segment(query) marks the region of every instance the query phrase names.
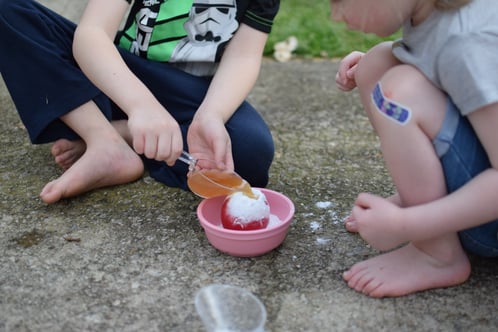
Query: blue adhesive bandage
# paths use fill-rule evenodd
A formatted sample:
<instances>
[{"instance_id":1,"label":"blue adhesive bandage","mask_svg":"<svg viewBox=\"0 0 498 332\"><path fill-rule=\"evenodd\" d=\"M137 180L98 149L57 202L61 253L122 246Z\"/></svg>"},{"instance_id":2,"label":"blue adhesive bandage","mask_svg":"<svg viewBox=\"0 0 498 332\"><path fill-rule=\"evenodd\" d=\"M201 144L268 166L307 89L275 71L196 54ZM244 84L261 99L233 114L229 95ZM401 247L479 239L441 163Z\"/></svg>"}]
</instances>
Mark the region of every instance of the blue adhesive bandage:
<instances>
[{"instance_id":1,"label":"blue adhesive bandage","mask_svg":"<svg viewBox=\"0 0 498 332\"><path fill-rule=\"evenodd\" d=\"M376 85L372 93L372 100L377 109L383 114L390 119L404 125L410 120L411 114L411 110L390 100L384 96L379 81Z\"/></svg>"}]
</instances>

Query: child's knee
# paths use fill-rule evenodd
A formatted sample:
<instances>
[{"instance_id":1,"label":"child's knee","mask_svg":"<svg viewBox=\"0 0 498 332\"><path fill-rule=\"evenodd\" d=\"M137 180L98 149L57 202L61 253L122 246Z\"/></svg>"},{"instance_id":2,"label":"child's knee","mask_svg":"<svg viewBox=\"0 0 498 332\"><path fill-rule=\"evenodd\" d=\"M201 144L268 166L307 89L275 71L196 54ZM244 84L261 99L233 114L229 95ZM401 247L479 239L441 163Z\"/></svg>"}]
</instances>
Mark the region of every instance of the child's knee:
<instances>
[{"instance_id":1,"label":"child's knee","mask_svg":"<svg viewBox=\"0 0 498 332\"><path fill-rule=\"evenodd\" d=\"M252 186L259 187L265 187L269 180L269 170L274 157L274 145L271 135L261 135L254 137L249 144L235 144L233 147L233 154L236 171L249 182Z\"/></svg>"},{"instance_id":2,"label":"child's knee","mask_svg":"<svg viewBox=\"0 0 498 332\"><path fill-rule=\"evenodd\" d=\"M375 121L380 121L393 120L403 125L415 123L424 128L429 132L434 133L439 130L439 126L442 122L446 110L447 98L443 92L429 81L422 72L410 65L403 64L391 68L376 84L371 95L371 99L375 110L374 115Z\"/></svg>"},{"instance_id":3,"label":"child's knee","mask_svg":"<svg viewBox=\"0 0 498 332\"><path fill-rule=\"evenodd\" d=\"M393 68L386 73L374 86L370 96L370 100L372 104L371 114L370 118L375 127L386 121L404 126L408 124L412 121L413 113L413 106L410 100L409 96L414 94L417 90L417 73L412 71L411 66L401 65Z\"/></svg>"},{"instance_id":4,"label":"child's knee","mask_svg":"<svg viewBox=\"0 0 498 332\"><path fill-rule=\"evenodd\" d=\"M410 65L404 64L393 67L385 73L385 75L379 80L386 94L388 94L392 97L401 100L405 100L415 95L419 95L422 88L426 85L432 85L419 70Z\"/></svg>"}]
</instances>

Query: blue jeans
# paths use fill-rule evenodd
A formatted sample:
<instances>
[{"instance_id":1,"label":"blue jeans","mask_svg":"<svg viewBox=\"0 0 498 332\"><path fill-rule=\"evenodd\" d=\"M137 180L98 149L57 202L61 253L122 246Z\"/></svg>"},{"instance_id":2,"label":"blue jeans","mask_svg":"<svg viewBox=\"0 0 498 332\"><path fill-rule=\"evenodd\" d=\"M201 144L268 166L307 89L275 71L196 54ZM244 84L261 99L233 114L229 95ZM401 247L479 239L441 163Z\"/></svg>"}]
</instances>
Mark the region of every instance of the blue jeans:
<instances>
[{"instance_id":1,"label":"blue jeans","mask_svg":"<svg viewBox=\"0 0 498 332\"><path fill-rule=\"evenodd\" d=\"M434 146L443 166L448 193L454 192L464 185L481 172L491 167L489 160L485 151L467 118L462 116L451 100L449 100L446 115L441 130L433 141ZM498 219L488 223L459 232L460 241L465 250L474 254L485 257L498 257Z\"/></svg>"}]
</instances>

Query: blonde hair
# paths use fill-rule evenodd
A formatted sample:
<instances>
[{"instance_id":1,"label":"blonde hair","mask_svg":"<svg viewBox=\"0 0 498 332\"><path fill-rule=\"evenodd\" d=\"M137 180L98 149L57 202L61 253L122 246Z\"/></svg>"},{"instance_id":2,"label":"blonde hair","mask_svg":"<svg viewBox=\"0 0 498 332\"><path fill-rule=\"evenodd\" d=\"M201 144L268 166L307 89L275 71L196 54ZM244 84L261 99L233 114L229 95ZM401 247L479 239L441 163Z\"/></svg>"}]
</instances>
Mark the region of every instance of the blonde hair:
<instances>
[{"instance_id":1,"label":"blonde hair","mask_svg":"<svg viewBox=\"0 0 498 332\"><path fill-rule=\"evenodd\" d=\"M457 9L466 5L472 1L473 0L435 0L435 6L437 9L444 10L452 10Z\"/></svg>"}]
</instances>

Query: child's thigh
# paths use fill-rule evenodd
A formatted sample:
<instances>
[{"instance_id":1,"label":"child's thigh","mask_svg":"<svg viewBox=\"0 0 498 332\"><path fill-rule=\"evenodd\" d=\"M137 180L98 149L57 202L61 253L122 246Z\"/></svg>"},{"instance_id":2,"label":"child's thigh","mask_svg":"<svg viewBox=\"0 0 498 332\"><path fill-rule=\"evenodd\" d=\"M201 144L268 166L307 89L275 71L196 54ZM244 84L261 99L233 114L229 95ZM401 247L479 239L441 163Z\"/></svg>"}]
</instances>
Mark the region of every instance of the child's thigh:
<instances>
[{"instance_id":1,"label":"child's thigh","mask_svg":"<svg viewBox=\"0 0 498 332\"><path fill-rule=\"evenodd\" d=\"M467 118L462 116L451 100L447 98L447 109L444 121L439 132L433 141L434 146L441 161L444 172L448 192L450 193L457 190L482 172L490 167L490 163L486 153L478 137Z\"/></svg>"},{"instance_id":2,"label":"child's thigh","mask_svg":"<svg viewBox=\"0 0 498 332\"><path fill-rule=\"evenodd\" d=\"M484 257L498 257L498 220L476 227L460 232L459 233L460 240L465 250L473 254L478 255Z\"/></svg>"},{"instance_id":3,"label":"child's thigh","mask_svg":"<svg viewBox=\"0 0 498 332\"><path fill-rule=\"evenodd\" d=\"M231 139L234 162L236 164L237 172L245 177L250 183L261 187L266 185L268 178L268 171L273 160L274 154L274 144L271 132L266 123L259 113L248 102L244 102L237 110L226 124L226 127Z\"/></svg>"},{"instance_id":4,"label":"child's thigh","mask_svg":"<svg viewBox=\"0 0 498 332\"><path fill-rule=\"evenodd\" d=\"M461 116L453 103L448 99L446 116L440 131L433 142L443 167L448 192L450 193L462 187L480 173L490 167L490 163L486 153L475 132L469 122L467 118ZM498 256L498 219L483 225L459 232L460 239L464 248L471 253L483 256L494 257Z\"/></svg>"},{"instance_id":5,"label":"child's thigh","mask_svg":"<svg viewBox=\"0 0 498 332\"><path fill-rule=\"evenodd\" d=\"M272 140L270 131L266 123L262 117L254 107L249 102L245 101L239 107L227 122L225 125L233 143L244 143L244 145L254 145L267 144Z\"/></svg>"}]
</instances>

